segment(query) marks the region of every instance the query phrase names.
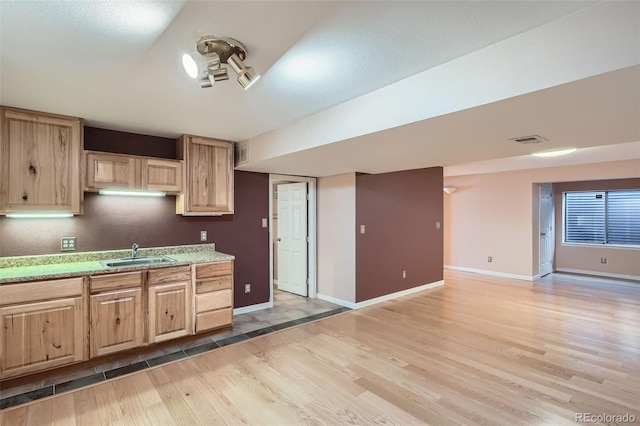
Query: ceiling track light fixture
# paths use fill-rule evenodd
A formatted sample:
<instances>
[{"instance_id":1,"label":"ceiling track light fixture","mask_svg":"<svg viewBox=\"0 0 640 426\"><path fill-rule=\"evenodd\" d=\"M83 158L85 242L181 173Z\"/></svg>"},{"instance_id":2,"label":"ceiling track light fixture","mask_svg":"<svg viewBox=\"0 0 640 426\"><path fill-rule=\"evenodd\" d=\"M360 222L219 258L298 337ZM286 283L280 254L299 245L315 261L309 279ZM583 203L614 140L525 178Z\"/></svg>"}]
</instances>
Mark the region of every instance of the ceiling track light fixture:
<instances>
[{"instance_id":1,"label":"ceiling track light fixture","mask_svg":"<svg viewBox=\"0 0 640 426\"><path fill-rule=\"evenodd\" d=\"M231 38L221 38L213 36L203 36L197 43L197 50L203 56L205 68L199 79L200 85L203 88L212 87L215 82L229 79L227 69L221 66L226 63L236 72L238 83L246 90L256 82L260 76L252 67L248 67L242 62L246 59L247 53L246 47L240 42ZM188 68L183 57L183 64L188 74L194 78L198 75Z\"/></svg>"}]
</instances>

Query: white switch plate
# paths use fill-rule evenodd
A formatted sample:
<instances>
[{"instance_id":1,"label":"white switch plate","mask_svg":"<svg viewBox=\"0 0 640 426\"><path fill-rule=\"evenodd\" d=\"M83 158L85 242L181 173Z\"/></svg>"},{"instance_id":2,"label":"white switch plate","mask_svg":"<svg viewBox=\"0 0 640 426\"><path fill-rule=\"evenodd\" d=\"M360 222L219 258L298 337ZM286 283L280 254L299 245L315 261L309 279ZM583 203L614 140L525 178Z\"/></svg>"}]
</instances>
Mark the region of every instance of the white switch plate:
<instances>
[{"instance_id":1,"label":"white switch plate","mask_svg":"<svg viewBox=\"0 0 640 426\"><path fill-rule=\"evenodd\" d=\"M439 229L437 230L441 229L441 222L436 222L436 229Z\"/></svg>"},{"instance_id":2,"label":"white switch plate","mask_svg":"<svg viewBox=\"0 0 640 426\"><path fill-rule=\"evenodd\" d=\"M365 234L365 225L361 225L360 228L360 232L361 234Z\"/></svg>"},{"instance_id":3,"label":"white switch plate","mask_svg":"<svg viewBox=\"0 0 640 426\"><path fill-rule=\"evenodd\" d=\"M207 231L203 230L201 231L200 232L200 241L203 242L207 241Z\"/></svg>"},{"instance_id":4,"label":"white switch plate","mask_svg":"<svg viewBox=\"0 0 640 426\"><path fill-rule=\"evenodd\" d=\"M268 226L268 222L267 218L262 218L262 226L263 228L267 228Z\"/></svg>"}]
</instances>

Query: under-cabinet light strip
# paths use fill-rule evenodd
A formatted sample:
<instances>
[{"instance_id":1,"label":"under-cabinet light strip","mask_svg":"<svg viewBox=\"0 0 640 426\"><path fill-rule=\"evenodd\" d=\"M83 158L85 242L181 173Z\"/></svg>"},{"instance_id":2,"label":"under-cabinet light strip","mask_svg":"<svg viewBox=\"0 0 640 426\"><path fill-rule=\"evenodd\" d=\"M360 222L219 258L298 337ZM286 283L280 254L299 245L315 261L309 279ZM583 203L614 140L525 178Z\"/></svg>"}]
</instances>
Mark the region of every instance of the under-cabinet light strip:
<instances>
[{"instance_id":1,"label":"under-cabinet light strip","mask_svg":"<svg viewBox=\"0 0 640 426\"><path fill-rule=\"evenodd\" d=\"M9 213L5 216L8 218L24 218L28 219L49 218L69 218L74 216L70 213Z\"/></svg>"},{"instance_id":2,"label":"under-cabinet light strip","mask_svg":"<svg viewBox=\"0 0 640 426\"><path fill-rule=\"evenodd\" d=\"M127 196L150 197L163 197L166 195L164 192L156 191L138 191L116 190L100 190L98 194L105 195Z\"/></svg>"}]
</instances>

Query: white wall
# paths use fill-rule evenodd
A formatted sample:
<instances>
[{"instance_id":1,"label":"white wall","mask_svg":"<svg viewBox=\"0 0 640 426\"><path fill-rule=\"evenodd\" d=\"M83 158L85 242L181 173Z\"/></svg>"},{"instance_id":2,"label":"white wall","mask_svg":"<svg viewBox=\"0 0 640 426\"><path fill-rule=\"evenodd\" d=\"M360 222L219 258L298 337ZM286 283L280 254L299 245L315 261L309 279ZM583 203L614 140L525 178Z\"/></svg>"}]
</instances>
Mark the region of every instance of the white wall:
<instances>
[{"instance_id":1,"label":"white wall","mask_svg":"<svg viewBox=\"0 0 640 426\"><path fill-rule=\"evenodd\" d=\"M355 224L356 190L355 172L333 176L319 178L317 190L318 232L318 297L330 300L355 303L356 266L355 251L356 246L355 237L356 222Z\"/></svg>"},{"instance_id":2,"label":"white wall","mask_svg":"<svg viewBox=\"0 0 640 426\"><path fill-rule=\"evenodd\" d=\"M445 177L444 186L458 188L452 195L444 194L444 230L445 266L513 276L530 279L538 273L537 243L534 239L533 225L538 226L534 210L535 205L532 194L537 183L640 177L640 159L601 163L532 169L519 171ZM493 263L486 262L488 255L493 257Z\"/></svg>"}]
</instances>

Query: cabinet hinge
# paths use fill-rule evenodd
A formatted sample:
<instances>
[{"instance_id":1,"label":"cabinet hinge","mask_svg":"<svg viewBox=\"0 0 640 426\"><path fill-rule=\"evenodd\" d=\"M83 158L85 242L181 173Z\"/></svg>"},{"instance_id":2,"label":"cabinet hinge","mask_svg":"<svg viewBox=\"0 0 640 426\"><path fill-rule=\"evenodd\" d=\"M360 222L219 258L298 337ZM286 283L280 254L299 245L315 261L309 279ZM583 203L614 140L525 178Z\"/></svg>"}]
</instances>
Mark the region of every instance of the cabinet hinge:
<instances>
[{"instance_id":1,"label":"cabinet hinge","mask_svg":"<svg viewBox=\"0 0 640 426\"><path fill-rule=\"evenodd\" d=\"M310 198L309 194L307 192L306 196L306 200L309 200Z\"/></svg>"},{"instance_id":2,"label":"cabinet hinge","mask_svg":"<svg viewBox=\"0 0 640 426\"><path fill-rule=\"evenodd\" d=\"M306 283L308 286L309 282L309 278L306 278Z\"/></svg>"},{"instance_id":3,"label":"cabinet hinge","mask_svg":"<svg viewBox=\"0 0 640 426\"><path fill-rule=\"evenodd\" d=\"M310 241L309 236L306 236L306 242L308 243Z\"/></svg>"}]
</instances>

